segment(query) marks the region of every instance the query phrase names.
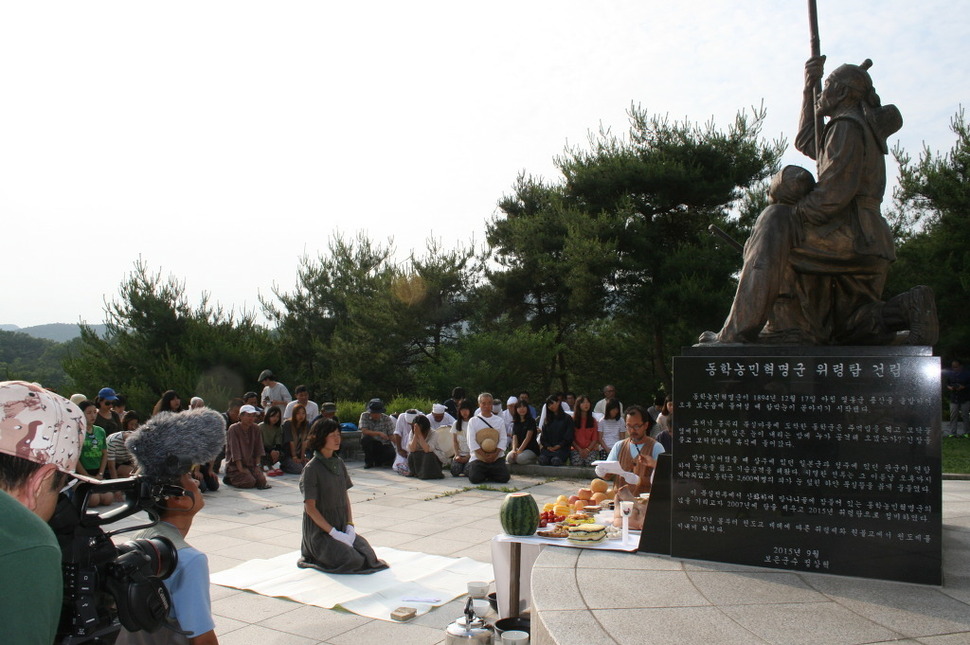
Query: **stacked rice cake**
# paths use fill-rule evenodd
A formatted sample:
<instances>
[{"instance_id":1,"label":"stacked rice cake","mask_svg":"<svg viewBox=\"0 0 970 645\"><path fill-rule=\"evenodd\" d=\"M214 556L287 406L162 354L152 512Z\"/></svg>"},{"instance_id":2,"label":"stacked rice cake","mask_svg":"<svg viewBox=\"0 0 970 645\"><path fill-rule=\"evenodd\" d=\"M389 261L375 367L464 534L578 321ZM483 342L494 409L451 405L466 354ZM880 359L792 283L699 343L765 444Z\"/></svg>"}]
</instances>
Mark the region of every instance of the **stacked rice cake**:
<instances>
[{"instance_id":1,"label":"stacked rice cake","mask_svg":"<svg viewBox=\"0 0 970 645\"><path fill-rule=\"evenodd\" d=\"M607 537L605 525L597 524L587 524L567 527L568 533L568 540L578 544L595 544L604 541Z\"/></svg>"}]
</instances>

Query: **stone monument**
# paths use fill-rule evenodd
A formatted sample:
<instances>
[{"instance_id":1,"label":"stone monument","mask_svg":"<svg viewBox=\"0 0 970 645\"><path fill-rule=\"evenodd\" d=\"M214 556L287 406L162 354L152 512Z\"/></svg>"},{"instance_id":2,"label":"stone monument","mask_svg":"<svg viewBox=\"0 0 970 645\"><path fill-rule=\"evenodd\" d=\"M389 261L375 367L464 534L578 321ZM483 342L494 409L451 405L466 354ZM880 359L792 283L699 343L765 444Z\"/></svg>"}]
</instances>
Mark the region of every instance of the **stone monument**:
<instances>
[{"instance_id":1,"label":"stone monument","mask_svg":"<svg viewBox=\"0 0 970 645\"><path fill-rule=\"evenodd\" d=\"M939 333L934 293L923 285L884 301L883 290L895 253L890 229L880 210L886 184L887 138L903 126L896 106L882 104L868 71L873 62L837 67L819 90L825 59L813 48L813 56L806 64L803 103L796 147L818 163L817 181L806 169L788 166L772 179L769 207L761 213L743 250L743 264L733 305L720 331L702 333L698 344L674 360L674 439L671 505L671 555L802 571L812 571L940 585L942 524L940 361L931 354Z\"/></svg>"}]
</instances>

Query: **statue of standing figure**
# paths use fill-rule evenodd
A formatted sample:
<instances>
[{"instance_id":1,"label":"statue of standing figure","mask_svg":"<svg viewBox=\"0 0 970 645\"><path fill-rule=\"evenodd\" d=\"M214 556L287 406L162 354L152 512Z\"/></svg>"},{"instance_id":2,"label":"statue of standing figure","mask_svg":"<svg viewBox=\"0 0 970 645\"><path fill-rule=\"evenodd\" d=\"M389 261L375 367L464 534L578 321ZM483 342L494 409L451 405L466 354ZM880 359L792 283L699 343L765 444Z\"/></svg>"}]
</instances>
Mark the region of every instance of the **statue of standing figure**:
<instances>
[{"instance_id":1,"label":"statue of standing figure","mask_svg":"<svg viewBox=\"0 0 970 645\"><path fill-rule=\"evenodd\" d=\"M844 64L830 74L816 103L813 92L823 74L825 56L815 56L806 63L803 103L795 148L819 163L817 183L807 170L789 165L774 177L768 194L772 203L759 216L743 251L744 264L731 310L720 332L703 332L699 344L757 343L811 345L934 345L939 335L934 293L928 286L918 286L885 302L881 300L890 263L896 260L892 235L880 208L886 186L887 139L902 127L902 117L894 105L882 106L869 74L870 59L860 65Z\"/></svg>"}]
</instances>

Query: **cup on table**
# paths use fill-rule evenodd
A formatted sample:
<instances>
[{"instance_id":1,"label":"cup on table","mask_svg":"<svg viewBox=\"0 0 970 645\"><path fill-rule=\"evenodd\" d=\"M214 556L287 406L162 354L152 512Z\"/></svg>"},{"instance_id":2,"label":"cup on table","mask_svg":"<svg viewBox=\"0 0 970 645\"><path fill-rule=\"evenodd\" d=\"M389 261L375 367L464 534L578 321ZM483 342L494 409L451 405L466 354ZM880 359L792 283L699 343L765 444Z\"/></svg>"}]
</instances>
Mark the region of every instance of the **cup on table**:
<instances>
[{"instance_id":1,"label":"cup on table","mask_svg":"<svg viewBox=\"0 0 970 645\"><path fill-rule=\"evenodd\" d=\"M488 613L490 609L490 605L487 599L486 600L480 599L473 599L472 604L473 610L475 614L478 618L484 619Z\"/></svg>"},{"instance_id":2,"label":"cup on table","mask_svg":"<svg viewBox=\"0 0 970 645\"><path fill-rule=\"evenodd\" d=\"M472 581L467 583L467 592L470 597L474 599L485 599L489 590L489 583L482 581Z\"/></svg>"},{"instance_id":3,"label":"cup on table","mask_svg":"<svg viewBox=\"0 0 970 645\"><path fill-rule=\"evenodd\" d=\"M507 631L502 633L501 640L502 645L529 645L529 633L517 630L512 631Z\"/></svg>"}]
</instances>

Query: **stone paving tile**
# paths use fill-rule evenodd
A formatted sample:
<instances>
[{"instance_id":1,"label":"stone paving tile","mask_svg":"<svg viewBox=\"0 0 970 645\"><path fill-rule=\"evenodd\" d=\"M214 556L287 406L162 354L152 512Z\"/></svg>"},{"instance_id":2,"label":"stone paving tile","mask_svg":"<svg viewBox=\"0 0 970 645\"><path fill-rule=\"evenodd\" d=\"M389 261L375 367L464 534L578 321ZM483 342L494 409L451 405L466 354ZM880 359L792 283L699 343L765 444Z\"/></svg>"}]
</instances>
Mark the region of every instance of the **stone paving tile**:
<instances>
[{"instance_id":1,"label":"stone paving tile","mask_svg":"<svg viewBox=\"0 0 970 645\"><path fill-rule=\"evenodd\" d=\"M483 562L491 562L491 540L476 544L454 552L449 555L452 557L464 557Z\"/></svg>"},{"instance_id":2,"label":"stone paving tile","mask_svg":"<svg viewBox=\"0 0 970 645\"><path fill-rule=\"evenodd\" d=\"M713 604L702 595L689 579L686 573L679 571L652 571L646 574L642 571L582 569L575 569L576 584L587 607L594 609L699 606L705 606ZM559 607L554 602L549 605L550 609L563 609L569 607ZM536 586L538 576L534 576L532 582ZM641 593L630 593L636 589L641 589ZM543 570L542 578L546 577L547 570ZM539 604L544 610L547 605Z\"/></svg>"},{"instance_id":3,"label":"stone paving tile","mask_svg":"<svg viewBox=\"0 0 970 645\"><path fill-rule=\"evenodd\" d=\"M247 593L238 589L212 584L214 585L210 585L210 600L213 601L218 600L239 594Z\"/></svg>"},{"instance_id":4,"label":"stone paving tile","mask_svg":"<svg viewBox=\"0 0 970 645\"><path fill-rule=\"evenodd\" d=\"M946 570L944 580L944 586L939 590L943 593L970 606L970 575L952 575Z\"/></svg>"},{"instance_id":5,"label":"stone paving tile","mask_svg":"<svg viewBox=\"0 0 970 645\"><path fill-rule=\"evenodd\" d=\"M242 545L227 547L213 552L213 555L225 555L245 561L256 559L269 559L295 551L294 547L276 545L263 542L247 542ZM297 545L297 551L300 545Z\"/></svg>"},{"instance_id":6,"label":"stone paving tile","mask_svg":"<svg viewBox=\"0 0 970 645\"><path fill-rule=\"evenodd\" d=\"M445 556L449 556L454 553L469 548L469 543L455 540L449 540L432 535L414 538L410 541L400 543L393 547L403 550L418 551L426 553Z\"/></svg>"},{"instance_id":7,"label":"stone paving tile","mask_svg":"<svg viewBox=\"0 0 970 645\"><path fill-rule=\"evenodd\" d=\"M502 532L501 522L497 516L495 517L489 517L475 520L470 522L465 525L467 528L478 529L490 535L494 535Z\"/></svg>"},{"instance_id":8,"label":"stone paving tile","mask_svg":"<svg viewBox=\"0 0 970 645\"><path fill-rule=\"evenodd\" d=\"M419 625L435 629L439 629L443 639L444 637L444 630L459 617L463 615L465 604L467 600L467 596L462 596L458 598L433 609L427 613L411 620L406 624Z\"/></svg>"},{"instance_id":9,"label":"stone paving tile","mask_svg":"<svg viewBox=\"0 0 970 645\"><path fill-rule=\"evenodd\" d=\"M970 631L937 636L919 638L918 641L904 641L907 642L917 642L923 645L965 645L970 642Z\"/></svg>"},{"instance_id":10,"label":"stone paving tile","mask_svg":"<svg viewBox=\"0 0 970 645\"><path fill-rule=\"evenodd\" d=\"M540 574L535 571L531 581L532 597L536 606L551 610L587 610L587 605L576 583L576 569L571 568L544 568Z\"/></svg>"},{"instance_id":11,"label":"stone paving tile","mask_svg":"<svg viewBox=\"0 0 970 645\"><path fill-rule=\"evenodd\" d=\"M588 645L609 645L618 643L604 629L597 620L591 620L588 614L567 610L557 611L551 610L542 612L541 618L534 619L531 626L532 642L536 642L537 631L545 636L551 634L558 636L560 643L582 643ZM639 645L646 642L641 634L640 639L635 642ZM545 639L541 642L551 642ZM542 624L537 624L540 619Z\"/></svg>"},{"instance_id":12,"label":"stone paving tile","mask_svg":"<svg viewBox=\"0 0 970 645\"><path fill-rule=\"evenodd\" d=\"M856 645L898 638L898 634L833 602L820 603L801 603L786 605L738 605L719 608L722 612L743 627L774 645Z\"/></svg>"},{"instance_id":13,"label":"stone paving tile","mask_svg":"<svg viewBox=\"0 0 970 645\"><path fill-rule=\"evenodd\" d=\"M481 529L465 527L442 529L434 535L437 538L452 540L464 543L467 545L475 544L484 540L491 540L495 533L487 533Z\"/></svg>"},{"instance_id":14,"label":"stone paving tile","mask_svg":"<svg viewBox=\"0 0 970 645\"><path fill-rule=\"evenodd\" d=\"M247 540L223 533L210 533L208 534L192 535L191 544L204 553L209 554L216 554L225 549L230 549L234 547L244 547L251 543Z\"/></svg>"},{"instance_id":15,"label":"stone paving tile","mask_svg":"<svg viewBox=\"0 0 970 645\"><path fill-rule=\"evenodd\" d=\"M229 533L249 526L248 524L240 523L207 515L208 507L203 512L206 521L199 521L197 526L194 522L192 529L193 536L211 533L220 533L225 532Z\"/></svg>"},{"instance_id":16,"label":"stone paving tile","mask_svg":"<svg viewBox=\"0 0 970 645\"><path fill-rule=\"evenodd\" d=\"M229 569L245 562L243 559L215 554L207 554L210 573L215 573Z\"/></svg>"},{"instance_id":17,"label":"stone paving tile","mask_svg":"<svg viewBox=\"0 0 970 645\"><path fill-rule=\"evenodd\" d=\"M916 637L970 630L970 613L966 604L950 597L933 587L883 581L815 575L810 580L811 586L857 614L907 637Z\"/></svg>"},{"instance_id":18,"label":"stone paving tile","mask_svg":"<svg viewBox=\"0 0 970 645\"><path fill-rule=\"evenodd\" d=\"M226 597L212 602L212 610L214 614L254 624L293 610L300 605L292 601L280 598L264 596L249 592L243 593Z\"/></svg>"},{"instance_id":19,"label":"stone paving tile","mask_svg":"<svg viewBox=\"0 0 970 645\"><path fill-rule=\"evenodd\" d=\"M215 624L215 630L218 638L222 639L225 634L247 627L249 623L213 614L213 620Z\"/></svg>"},{"instance_id":20,"label":"stone paving tile","mask_svg":"<svg viewBox=\"0 0 970 645\"><path fill-rule=\"evenodd\" d=\"M807 585L797 574L780 572L742 573L703 572L693 571L686 575L703 596L716 605L810 602L823 602L828 600L825 596Z\"/></svg>"},{"instance_id":21,"label":"stone paving tile","mask_svg":"<svg viewBox=\"0 0 970 645\"><path fill-rule=\"evenodd\" d=\"M344 611L327 609L313 606L291 603L295 605L295 609L274 617L266 619L257 624L261 627L291 634L316 641L325 641L372 622L374 620Z\"/></svg>"},{"instance_id":22,"label":"stone paving tile","mask_svg":"<svg viewBox=\"0 0 970 645\"><path fill-rule=\"evenodd\" d=\"M723 563L698 560L685 560L682 560L685 571L714 571L737 572L759 573L765 570L760 567L729 563Z\"/></svg>"},{"instance_id":23,"label":"stone paving tile","mask_svg":"<svg viewBox=\"0 0 970 645\"><path fill-rule=\"evenodd\" d=\"M679 608L628 609L599 610L592 612L595 618L620 645L695 645L708 643L712 645L761 645L766 642L722 614L714 607L685 607ZM556 631L560 643L572 643L567 630ZM580 619L578 612L575 619Z\"/></svg>"},{"instance_id":24,"label":"stone paving tile","mask_svg":"<svg viewBox=\"0 0 970 645\"><path fill-rule=\"evenodd\" d=\"M292 533L292 530L284 530L280 528L278 524L275 522L270 525L244 525L219 532L219 533L242 539L259 542L266 541L275 537Z\"/></svg>"},{"instance_id":25,"label":"stone paving tile","mask_svg":"<svg viewBox=\"0 0 970 645\"><path fill-rule=\"evenodd\" d=\"M249 625L224 635L218 634L219 645L315 645L320 642L319 639L307 638L256 625Z\"/></svg>"},{"instance_id":26,"label":"stone paving tile","mask_svg":"<svg viewBox=\"0 0 970 645\"><path fill-rule=\"evenodd\" d=\"M376 644L411 645L426 645L444 640L445 635L444 628L438 629L415 624L397 624L374 620L366 624L337 636L329 638L327 642L336 645L365 645Z\"/></svg>"},{"instance_id":27,"label":"stone paving tile","mask_svg":"<svg viewBox=\"0 0 970 645\"><path fill-rule=\"evenodd\" d=\"M283 535L276 537L263 540L260 542L262 543L284 547L290 550L296 550L300 549L302 538L302 533L300 528L297 528Z\"/></svg>"}]
</instances>

